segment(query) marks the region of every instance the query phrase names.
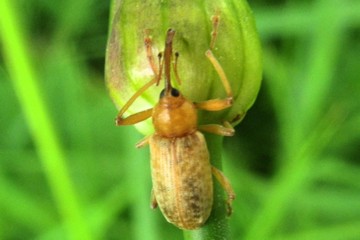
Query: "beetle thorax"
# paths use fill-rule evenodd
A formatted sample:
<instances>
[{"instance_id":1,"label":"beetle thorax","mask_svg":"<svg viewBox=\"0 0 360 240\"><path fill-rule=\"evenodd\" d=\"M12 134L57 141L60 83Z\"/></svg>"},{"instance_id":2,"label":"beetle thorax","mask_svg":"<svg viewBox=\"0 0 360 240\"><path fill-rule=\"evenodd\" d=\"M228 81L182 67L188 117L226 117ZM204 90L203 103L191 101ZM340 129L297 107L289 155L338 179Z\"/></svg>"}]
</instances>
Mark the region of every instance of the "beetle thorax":
<instances>
[{"instance_id":1,"label":"beetle thorax","mask_svg":"<svg viewBox=\"0 0 360 240\"><path fill-rule=\"evenodd\" d=\"M196 130L197 122L197 111L193 103L187 100L181 95L176 97L170 96L166 96L160 99L159 103L154 107L152 118L154 127L155 129L155 133L165 137L179 137L187 135L192 133Z\"/></svg>"}]
</instances>

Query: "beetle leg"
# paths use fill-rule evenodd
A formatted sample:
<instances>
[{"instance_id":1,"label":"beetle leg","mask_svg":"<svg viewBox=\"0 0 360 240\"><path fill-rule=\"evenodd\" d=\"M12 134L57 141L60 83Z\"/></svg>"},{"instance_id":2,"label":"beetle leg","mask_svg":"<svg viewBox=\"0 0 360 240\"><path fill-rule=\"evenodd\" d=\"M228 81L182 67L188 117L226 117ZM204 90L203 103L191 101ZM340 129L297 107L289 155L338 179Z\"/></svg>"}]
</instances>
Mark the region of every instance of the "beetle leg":
<instances>
[{"instance_id":1,"label":"beetle leg","mask_svg":"<svg viewBox=\"0 0 360 240\"><path fill-rule=\"evenodd\" d=\"M219 111L227 108L231 106L233 102L232 96L224 99L212 99L196 103L194 103L197 108L200 109L210 111Z\"/></svg>"},{"instance_id":2,"label":"beetle leg","mask_svg":"<svg viewBox=\"0 0 360 240\"><path fill-rule=\"evenodd\" d=\"M204 131L215 134L223 136L233 136L235 132L234 128L232 127L230 123L226 122L224 122L224 126L222 125L216 124L212 124L200 125L198 128L199 130Z\"/></svg>"},{"instance_id":3,"label":"beetle leg","mask_svg":"<svg viewBox=\"0 0 360 240\"><path fill-rule=\"evenodd\" d=\"M141 140L136 144L136 148L140 148L143 147L149 143L149 139L151 136L152 135L148 136L147 136Z\"/></svg>"},{"instance_id":4,"label":"beetle leg","mask_svg":"<svg viewBox=\"0 0 360 240\"><path fill-rule=\"evenodd\" d=\"M215 57L210 49L206 51L206 55L214 67L218 74L222 82L222 83L227 95L227 98L223 99L212 99L205 101L197 103L194 104L197 108L209 111L217 111L225 109L231 106L233 102L233 95L230 84L222 67Z\"/></svg>"},{"instance_id":5,"label":"beetle leg","mask_svg":"<svg viewBox=\"0 0 360 240\"><path fill-rule=\"evenodd\" d=\"M139 114L143 116L143 118L140 118L136 117L135 120L127 121L124 122L125 119L123 117L123 115L126 111L140 95L152 85L156 83L158 79L156 77L154 78L139 89L125 104L120 110L116 118L116 125L129 125L134 124L141 121L145 120L146 118L150 117L150 115L145 118L144 119L145 115L142 115L141 112L137 113ZM149 111L150 109L143 111L144 112L149 113ZM137 114L133 114L136 115L138 115Z\"/></svg>"},{"instance_id":6,"label":"beetle leg","mask_svg":"<svg viewBox=\"0 0 360 240\"><path fill-rule=\"evenodd\" d=\"M160 52L157 57L158 57L158 67L155 63L154 57L152 49L152 40L150 36L150 30L146 28L145 33L144 43L145 45L147 58L151 68L155 76L156 80L157 87L161 78L163 65L162 57L162 53Z\"/></svg>"},{"instance_id":7,"label":"beetle leg","mask_svg":"<svg viewBox=\"0 0 360 240\"><path fill-rule=\"evenodd\" d=\"M151 30L147 29L143 32L145 32L145 36L144 41L146 52L147 58L151 68L155 76L157 76L159 75L159 71L158 67L155 63L155 62L152 50L152 40L150 36L150 31Z\"/></svg>"},{"instance_id":8,"label":"beetle leg","mask_svg":"<svg viewBox=\"0 0 360 240\"><path fill-rule=\"evenodd\" d=\"M216 38L218 33L217 29L218 31L219 21L220 23L220 18L219 13L216 13L213 17L212 15L211 21L212 19L213 28L213 32L212 30L211 36L210 49L213 49L215 44Z\"/></svg>"},{"instance_id":9,"label":"beetle leg","mask_svg":"<svg viewBox=\"0 0 360 240\"><path fill-rule=\"evenodd\" d=\"M125 118L122 118L121 114L120 116L119 114L115 120L115 122L117 126L124 125L132 125L145 120L150 117L151 117L153 108L149 109L136 113Z\"/></svg>"},{"instance_id":10,"label":"beetle leg","mask_svg":"<svg viewBox=\"0 0 360 240\"><path fill-rule=\"evenodd\" d=\"M218 169L213 166L212 167L212 172L213 174L225 190L228 196L228 198L226 202L227 204L227 211L229 217L232 213L232 202L235 198L235 194L230 182L222 172Z\"/></svg>"},{"instance_id":11,"label":"beetle leg","mask_svg":"<svg viewBox=\"0 0 360 240\"><path fill-rule=\"evenodd\" d=\"M150 207L153 209L157 208L158 205L154 192L153 188L151 191L151 200Z\"/></svg>"},{"instance_id":12,"label":"beetle leg","mask_svg":"<svg viewBox=\"0 0 360 240\"><path fill-rule=\"evenodd\" d=\"M212 49L214 48L217 35L218 35L218 30L220 19L219 13L216 13L212 18L213 30L211 34L211 38L210 47L205 53L205 54L208 58L214 67L220 78L227 94L228 98L232 98L233 94L231 89L230 84L222 67L214 55L213 56Z\"/></svg>"},{"instance_id":13,"label":"beetle leg","mask_svg":"<svg viewBox=\"0 0 360 240\"><path fill-rule=\"evenodd\" d=\"M230 84L224 71L222 67L216 58L213 54L211 50L210 49L206 51L205 54L208 58L214 67L220 78L224 87L228 97L232 97L233 96Z\"/></svg>"},{"instance_id":14,"label":"beetle leg","mask_svg":"<svg viewBox=\"0 0 360 240\"><path fill-rule=\"evenodd\" d=\"M123 125L131 125L142 121L146 119L151 116L152 109L150 109L137 113L126 118L123 118L123 115L138 97L151 86L156 83L157 84L159 83L161 76L162 65L161 60L161 53L159 56L159 67L156 66L152 50L152 41L149 35L149 30L145 30L145 35L144 41L146 52L147 58L151 68L155 76L155 77L139 89L125 104L120 110L116 118L116 126Z\"/></svg>"},{"instance_id":15,"label":"beetle leg","mask_svg":"<svg viewBox=\"0 0 360 240\"><path fill-rule=\"evenodd\" d=\"M212 52L212 50L214 47L216 38L218 34L218 29L220 18L218 14L212 17L213 29L211 36L210 48L205 52L206 57L207 57L215 69L219 76L226 93L227 97L224 99L213 99L205 101L198 103L194 103L197 108L209 111L217 111L225 109L231 106L233 102L233 95L231 87L228 79L222 67Z\"/></svg>"}]
</instances>

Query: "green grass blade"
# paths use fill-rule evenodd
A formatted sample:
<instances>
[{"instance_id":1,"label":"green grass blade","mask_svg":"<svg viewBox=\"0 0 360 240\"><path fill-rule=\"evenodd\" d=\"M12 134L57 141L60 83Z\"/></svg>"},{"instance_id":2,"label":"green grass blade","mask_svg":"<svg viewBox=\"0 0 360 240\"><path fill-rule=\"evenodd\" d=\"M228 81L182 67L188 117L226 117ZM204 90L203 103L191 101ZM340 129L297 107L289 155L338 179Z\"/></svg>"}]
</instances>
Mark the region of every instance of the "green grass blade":
<instances>
[{"instance_id":1,"label":"green grass blade","mask_svg":"<svg viewBox=\"0 0 360 240\"><path fill-rule=\"evenodd\" d=\"M42 97L40 88L36 80L37 78L36 71L32 66L27 44L26 44L19 19L19 15L13 1L0 1L0 30L7 64L13 85L22 107L33 138L34 142L43 165L46 176L48 180L61 214L69 230L70 235L74 239L90 239L90 234L82 217L80 207L69 174L65 161L64 151L57 136L43 97Z\"/></svg>"}]
</instances>

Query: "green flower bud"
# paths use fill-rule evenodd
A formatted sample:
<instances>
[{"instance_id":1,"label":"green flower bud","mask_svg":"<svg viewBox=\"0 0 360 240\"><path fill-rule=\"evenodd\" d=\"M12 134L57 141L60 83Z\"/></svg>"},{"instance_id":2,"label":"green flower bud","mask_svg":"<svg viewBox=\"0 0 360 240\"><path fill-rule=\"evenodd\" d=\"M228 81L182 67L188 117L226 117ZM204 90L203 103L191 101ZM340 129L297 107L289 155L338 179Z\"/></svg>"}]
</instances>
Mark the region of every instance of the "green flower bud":
<instances>
[{"instance_id":1,"label":"green flower bud","mask_svg":"<svg viewBox=\"0 0 360 240\"><path fill-rule=\"evenodd\" d=\"M157 54L164 51L166 32L170 27L176 31L173 44L174 50L180 54L177 66L178 75L181 80L181 85L176 84L174 72L172 70L172 82L188 100L196 102L217 98L226 98L226 92L218 75L205 53L210 47L213 25L211 21L212 16L218 15L220 19L213 53L222 67L230 83L234 98L234 103L230 108L217 112L199 111L199 124L230 122L234 125L240 121L254 102L260 87L262 72L261 50L253 16L246 1L240 0L206 1L182 0L164 1L144 0L140 1L125 0L114 3L115 9L107 48L106 65L106 81L111 97L118 109L122 108L134 93L153 78L154 74L147 58L144 42L147 32L151 32L152 50L155 57L155 64L158 65ZM153 85L140 96L131 106L126 113L125 116L153 107L159 101L159 94L163 87L164 82L163 78L158 86ZM151 119L135 125L142 133L147 134L152 133Z\"/></svg>"}]
</instances>

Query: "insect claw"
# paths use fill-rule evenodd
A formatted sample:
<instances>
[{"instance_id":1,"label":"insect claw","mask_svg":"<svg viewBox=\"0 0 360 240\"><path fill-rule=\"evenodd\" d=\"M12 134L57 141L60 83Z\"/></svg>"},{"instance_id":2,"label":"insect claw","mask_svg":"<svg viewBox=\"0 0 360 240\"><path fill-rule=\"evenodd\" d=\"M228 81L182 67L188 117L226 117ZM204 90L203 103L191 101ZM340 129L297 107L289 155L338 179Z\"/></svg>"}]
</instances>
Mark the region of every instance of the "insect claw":
<instances>
[{"instance_id":1,"label":"insect claw","mask_svg":"<svg viewBox=\"0 0 360 240\"><path fill-rule=\"evenodd\" d=\"M155 209L159 206L158 205L156 198L154 194L154 190L152 188L151 195L151 200L150 207L151 209Z\"/></svg>"},{"instance_id":2,"label":"insect claw","mask_svg":"<svg viewBox=\"0 0 360 240\"><path fill-rule=\"evenodd\" d=\"M233 136L235 134L235 130L234 129L230 129L226 128L228 129L224 130L223 134L224 132L224 136Z\"/></svg>"},{"instance_id":3,"label":"insect claw","mask_svg":"<svg viewBox=\"0 0 360 240\"><path fill-rule=\"evenodd\" d=\"M118 117L116 118L115 119L115 125L118 126L123 125L121 124L123 120L123 119L119 117Z\"/></svg>"},{"instance_id":4,"label":"insect claw","mask_svg":"<svg viewBox=\"0 0 360 240\"><path fill-rule=\"evenodd\" d=\"M140 148L146 146L144 145L149 144L149 139L151 136L152 135L148 136L144 138L137 143L136 142L136 146L135 144L136 148Z\"/></svg>"},{"instance_id":5,"label":"insect claw","mask_svg":"<svg viewBox=\"0 0 360 240\"><path fill-rule=\"evenodd\" d=\"M232 205L232 201L235 200L235 195L229 195L227 201L226 200L227 212L227 216L231 216L233 212Z\"/></svg>"},{"instance_id":6,"label":"insect claw","mask_svg":"<svg viewBox=\"0 0 360 240\"><path fill-rule=\"evenodd\" d=\"M150 205L151 210L152 209L156 209L158 206L157 202L154 203L153 201Z\"/></svg>"},{"instance_id":7,"label":"insect claw","mask_svg":"<svg viewBox=\"0 0 360 240\"><path fill-rule=\"evenodd\" d=\"M227 215L228 217L231 216L233 211L231 206L228 202L227 205Z\"/></svg>"}]
</instances>

